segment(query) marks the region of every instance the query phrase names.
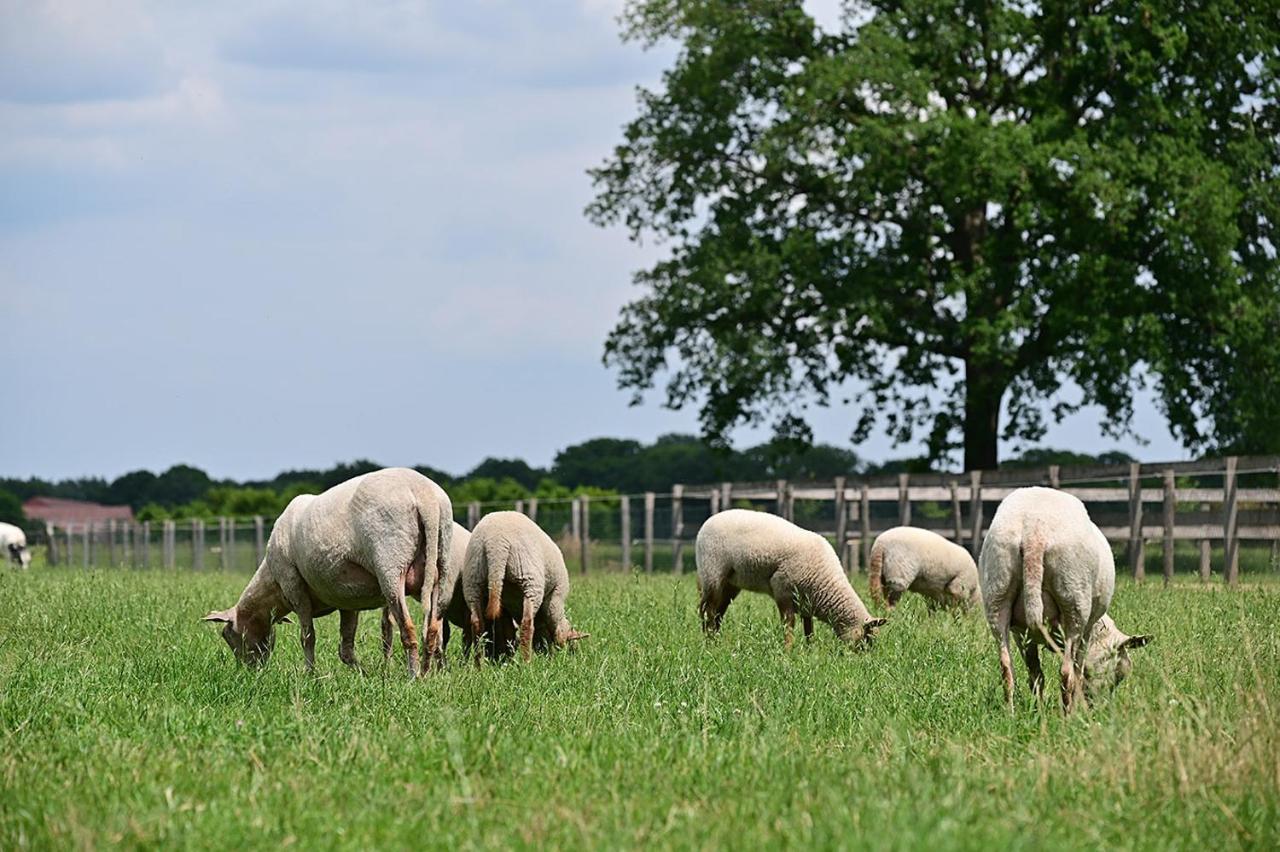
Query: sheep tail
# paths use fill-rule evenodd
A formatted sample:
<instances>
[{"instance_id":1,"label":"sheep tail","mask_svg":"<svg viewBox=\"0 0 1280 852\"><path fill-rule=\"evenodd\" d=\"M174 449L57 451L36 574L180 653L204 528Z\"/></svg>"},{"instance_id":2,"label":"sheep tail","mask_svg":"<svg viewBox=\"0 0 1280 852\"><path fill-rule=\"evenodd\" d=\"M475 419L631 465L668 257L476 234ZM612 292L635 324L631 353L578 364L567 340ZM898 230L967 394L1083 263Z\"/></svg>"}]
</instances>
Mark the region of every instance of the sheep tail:
<instances>
[{"instance_id":1,"label":"sheep tail","mask_svg":"<svg viewBox=\"0 0 1280 852\"><path fill-rule=\"evenodd\" d=\"M1043 527L1038 523L1032 523L1025 532L1022 548L1022 556L1024 579L1024 603L1026 624L1030 631L1043 633L1043 622L1044 614L1042 589L1044 573L1044 558L1046 547L1046 536Z\"/></svg>"},{"instance_id":2,"label":"sheep tail","mask_svg":"<svg viewBox=\"0 0 1280 852\"><path fill-rule=\"evenodd\" d=\"M882 607L886 602L883 590L883 568L885 547L880 541L876 541L871 550L868 567L869 589L872 600Z\"/></svg>"},{"instance_id":3,"label":"sheep tail","mask_svg":"<svg viewBox=\"0 0 1280 852\"><path fill-rule=\"evenodd\" d=\"M436 603L436 609L432 614L432 618L439 618L445 608L446 603L439 600L439 587L445 576L451 554L451 543L453 535L453 529L452 506L441 501L438 506L439 520L439 527L437 535L437 547L438 545L436 580L433 599ZM457 570L461 571L461 566L457 566Z\"/></svg>"},{"instance_id":4,"label":"sheep tail","mask_svg":"<svg viewBox=\"0 0 1280 852\"><path fill-rule=\"evenodd\" d=\"M503 558L496 558L498 554L487 552L487 587L488 595L486 611L486 620L492 622L498 619L501 613L501 601L503 584L509 563L519 562L518 548L506 542L507 552Z\"/></svg>"}]
</instances>

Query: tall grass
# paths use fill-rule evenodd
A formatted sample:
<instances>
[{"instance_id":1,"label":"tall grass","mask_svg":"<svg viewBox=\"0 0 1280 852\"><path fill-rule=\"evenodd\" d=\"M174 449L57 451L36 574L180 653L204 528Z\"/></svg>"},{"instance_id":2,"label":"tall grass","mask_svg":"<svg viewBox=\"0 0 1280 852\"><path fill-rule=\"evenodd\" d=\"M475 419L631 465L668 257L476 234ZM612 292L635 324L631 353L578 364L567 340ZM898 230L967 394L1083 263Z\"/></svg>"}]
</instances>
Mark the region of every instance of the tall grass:
<instances>
[{"instance_id":1,"label":"tall grass","mask_svg":"<svg viewBox=\"0 0 1280 852\"><path fill-rule=\"evenodd\" d=\"M576 580L569 604L575 624L593 633L579 652L478 669L458 663L418 683L404 680L400 660L382 663L374 614L367 614L359 639L365 674L348 671L336 660L337 618L319 621L317 673L305 675L295 627L283 626L274 658L261 673L235 667L214 628L197 623L203 611L231 603L247 578L239 574L45 570L0 576L0 849L129 846L192 848L296 845L302 848L563 846L972 848L976 847L1277 848L1280 838L1280 592L1272 585L1235 591L1121 583L1112 610L1122 628L1158 636L1135 656L1135 674L1110 698L1070 718L1031 702L1021 670L1016 713L1002 707L993 642L979 617L928 616L917 600L903 603L871 653L849 653L823 628L813 643L784 652L772 603L746 594L730 608L721 637L709 643L698 633L692 577L605 575Z\"/></svg>"}]
</instances>

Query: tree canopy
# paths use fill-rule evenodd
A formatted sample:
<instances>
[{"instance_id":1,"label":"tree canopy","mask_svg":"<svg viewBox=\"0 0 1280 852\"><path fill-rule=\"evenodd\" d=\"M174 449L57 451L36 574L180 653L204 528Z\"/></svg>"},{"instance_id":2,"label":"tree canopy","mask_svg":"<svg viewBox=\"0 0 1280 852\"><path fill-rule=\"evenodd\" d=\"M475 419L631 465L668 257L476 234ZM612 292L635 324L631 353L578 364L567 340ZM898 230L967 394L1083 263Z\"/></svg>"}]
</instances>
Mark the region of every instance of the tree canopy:
<instances>
[{"instance_id":1,"label":"tree canopy","mask_svg":"<svg viewBox=\"0 0 1280 852\"><path fill-rule=\"evenodd\" d=\"M997 467L999 440L1037 441L1053 419L1095 403L1104 410L1103 432L1114 437L1130 431L1135 392L1150 385L1174 434L1193 450L1277 450L1280 412L1280 238L1280 15L1273 0L1131 0L1083 5L1065 0L883 0L849 3L839 31L820 31L797 0L633 0L623 15L624 37L647 45L675 43L678 55L657 89L638 91L638 113L610 158L592 173L598 191L587 216L664 243L667 256L635 277L643 293L625 307L605 346L605 359L637 402L663 378L667 406L698 405L705 436L720 441L734 425L772 420L781 435L807 437L807 406L844 402L849 380L861 387L854 441L881 425L899 442L924 438L932 460L962 449L965 469ZM1068 380L1081 390L1069 398L1061 390Z\"/></svg>"}]
</instances>

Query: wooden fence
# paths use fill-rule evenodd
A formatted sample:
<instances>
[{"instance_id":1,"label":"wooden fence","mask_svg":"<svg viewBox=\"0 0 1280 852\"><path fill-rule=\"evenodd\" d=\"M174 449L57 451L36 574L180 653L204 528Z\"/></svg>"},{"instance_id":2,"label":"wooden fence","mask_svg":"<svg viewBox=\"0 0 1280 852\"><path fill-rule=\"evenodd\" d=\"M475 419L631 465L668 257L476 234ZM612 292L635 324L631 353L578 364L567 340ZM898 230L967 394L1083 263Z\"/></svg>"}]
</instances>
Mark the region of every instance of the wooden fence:
<instances>
[{"instance_id":1,"label":"wooden fence","mask_svg":"<svg viewBox=\"0 0 1280 852\"><path fill-rule=\"evenodd\" d=\"M585 572L593 563L593 547L611 543L611 562L632 568L636 545L640 546L639 567L654 572L659 548L668 553L672 570L680 573L686 565L690 542L704 518L733 506L766 509L833 538L849 572L868 563L871 544L878 532L899 524L925 527L970 548L976 556L996 505L1016 488L1037 485L1059 488L1083 500L1108 540L1125 544L1128 569L1136 579L1144 578L1146 542L1162 543L1164 581L1173 578L1175 542L1190 541L1198 545L1200 578L1209 579L1213 542L1222 542L1221 571L1228 585L1238 583L1241 541L1270 543L1272 567L1280 565L1280 455L1201 460L1193 462L1008 470L959 474L902 474L866 478L838 477L829 482L722 483L672 486L671 492L556 499L534 498L502 504L469 503L454 510L470 529L488 511L515 508L560 538L567 557ZM254 566L261 561L271 522L257 517L245 520L223 518L213 521L113 522L47 528L48 559L51 564L205 568L207 558L223 569L243 568L251 553Z\"/></svg>"}]
</instances>

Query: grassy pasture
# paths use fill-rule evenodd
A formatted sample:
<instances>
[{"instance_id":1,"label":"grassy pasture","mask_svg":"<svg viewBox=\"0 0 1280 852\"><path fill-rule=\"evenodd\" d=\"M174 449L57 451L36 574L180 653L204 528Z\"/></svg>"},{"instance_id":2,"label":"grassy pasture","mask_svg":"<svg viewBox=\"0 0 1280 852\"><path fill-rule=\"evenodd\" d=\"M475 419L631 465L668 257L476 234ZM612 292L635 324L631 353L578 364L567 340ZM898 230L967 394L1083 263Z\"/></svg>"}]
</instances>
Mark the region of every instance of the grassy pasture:
<instances>
[{"instance_id":1,"label":"grassy pasture","mask_svg":"<svg viewBox=\"0 0 1280 852\"><path fill-rule=\"evenodd\" d=\"M709 643L697 632L693 578L607 574L577 580L569 603L575 623L593 634L581 652L480 669L458 664L415 684L381 662L374 614L367 615L359 638L366 674L348 671L336 660L337 618L320 620L316 675L304 675L295 627L284 625L271 665L257 673L236 668L213 627L196 623L203 611L234 601L246 574L38 570L0 575L0 848L136 847L235 848L294 845L298 848L680 847L967 848L979 847L1278 848L1280 842L1280 586L1267 582L1232 592L1182 579L1171 589L1121 582L1112 613L1127 631L1156 633L1157 642L1135 653L1135 674L1110 698L1069 719L1031 702L1019 662L1019 705L1011 716L1001 704L994 645L979 618L930 617L916 600L902 606L870 654L847 653L823 626L814 644L784 652L772 603L745 594L730 608L722 637Z\"/></svg>"}]
</instances>

